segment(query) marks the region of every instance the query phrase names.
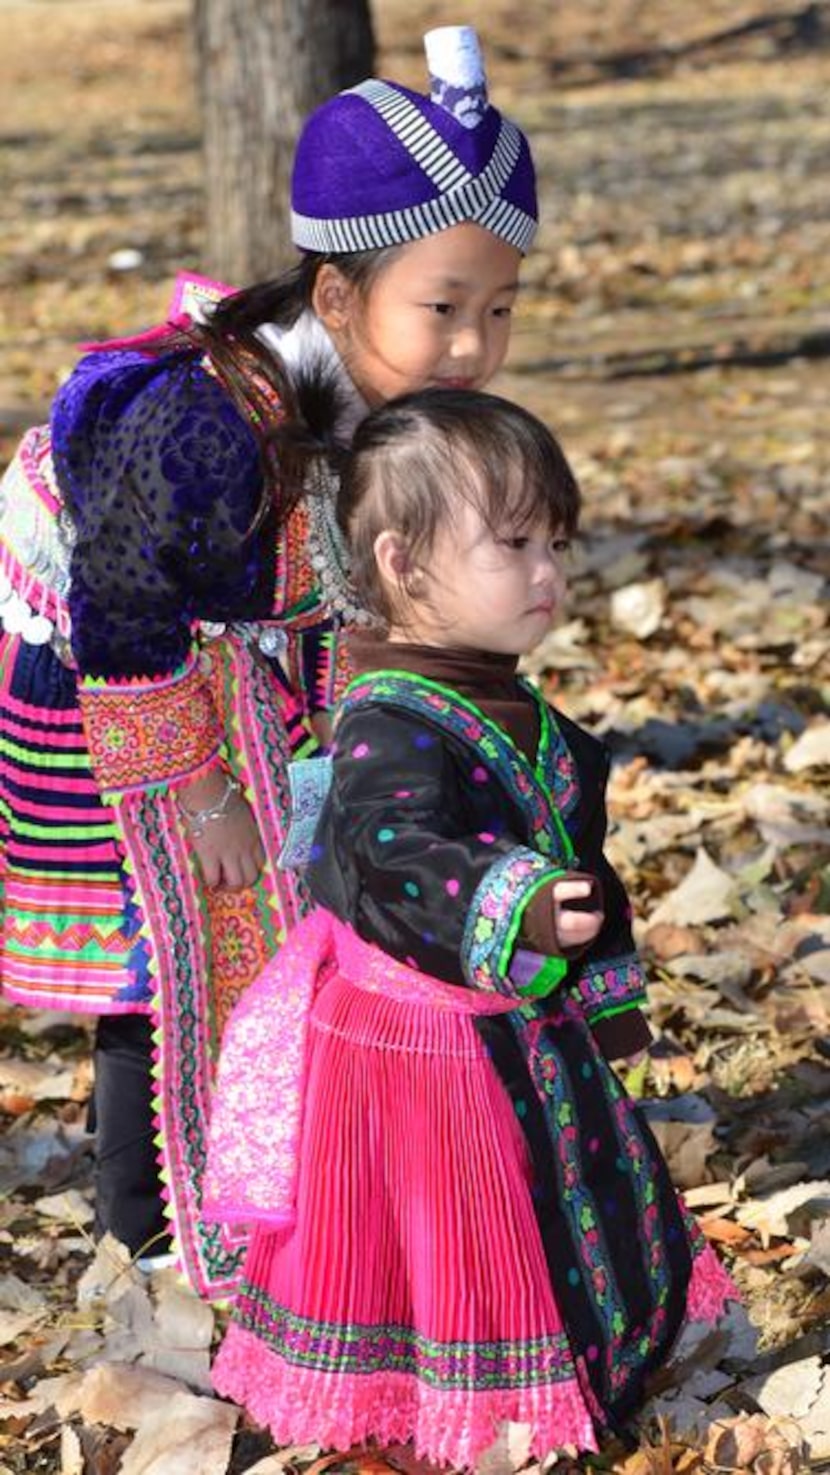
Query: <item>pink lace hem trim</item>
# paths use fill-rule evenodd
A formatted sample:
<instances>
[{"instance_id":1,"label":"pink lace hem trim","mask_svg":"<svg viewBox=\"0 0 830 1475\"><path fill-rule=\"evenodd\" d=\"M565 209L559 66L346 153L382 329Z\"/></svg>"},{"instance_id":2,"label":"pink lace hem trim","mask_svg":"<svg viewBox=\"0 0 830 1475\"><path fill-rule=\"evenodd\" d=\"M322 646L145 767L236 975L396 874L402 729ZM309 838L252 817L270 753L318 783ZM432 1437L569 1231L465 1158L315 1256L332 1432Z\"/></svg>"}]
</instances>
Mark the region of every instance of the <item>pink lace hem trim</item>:
<instances>
[{"instance_id":1,"label":"pink lace hem trim","mask_svg":"<svg viewBox=\"0 0 830 1475\"><path fill-rule=\"evenodd\" d=\"M531 1426L531 1452L538 1458L567 1443L589 1452L598 1450L594 1428L575 1379L529 1387L472 1391L434 1388L405 1373L339 1374L288 1364L244 1328L230 1326L211 1372L216 1392L244 1406L258 1424L269 1428L278 1445L315 1443L341 1451L373 1440L383 1446L413 1441L418 1457L469 1471L493 1443L504 1420Z\"/></svg>"}]
</instances>

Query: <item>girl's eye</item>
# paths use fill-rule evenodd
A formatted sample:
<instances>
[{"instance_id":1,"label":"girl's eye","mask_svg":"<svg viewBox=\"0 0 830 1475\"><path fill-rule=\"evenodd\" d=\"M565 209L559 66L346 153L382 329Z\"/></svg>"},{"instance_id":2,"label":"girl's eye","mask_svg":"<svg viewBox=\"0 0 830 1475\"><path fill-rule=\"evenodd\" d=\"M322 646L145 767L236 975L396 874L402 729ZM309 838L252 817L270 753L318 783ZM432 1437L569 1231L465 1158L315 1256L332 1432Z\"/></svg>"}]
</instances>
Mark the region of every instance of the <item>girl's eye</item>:
<instances>
[{"instance_id":1,"label":"girl's eye","mask_svg":"<svg viewBox=\"0 0 830 1475\"><path fill-rule=\"evenodd\" d=\"M554 553L558 555L567 555L572 550L572 543L570 539L565 537L561 537L552 540L551 546Z\"/></svg>"},{"instance_id":2,"label":"girl's eye","mask_svg":"<svg viewBox=\"0 0 830 1475\"><path fill-rule=\"evenodd\" d=\"M450 316L454 310L453 304L439 302L427 304L429 310L440 316Z\"/></svg>"},{"instance_id":3,"label":"girl's eye","mask_svg":"<svg viewBox=\"0 0 830 1475\"><path fill-rule=\"evenodd\" d=\"M529 540L527 536L517 535L516 536L508 537L501 539L502 544L512 550L520 551L528 546Z\"/></svg>"},{"instance_id":4,"label":"girl's eye","mask_svg":"<svg viewBox=\"0 0 830 1475\"><path fill-rule=\"evenodd\" d=\"M493 317L500 319L510 318L512 314L512 306L504 306L493 309Z\"/></svg>"}]
</instances>

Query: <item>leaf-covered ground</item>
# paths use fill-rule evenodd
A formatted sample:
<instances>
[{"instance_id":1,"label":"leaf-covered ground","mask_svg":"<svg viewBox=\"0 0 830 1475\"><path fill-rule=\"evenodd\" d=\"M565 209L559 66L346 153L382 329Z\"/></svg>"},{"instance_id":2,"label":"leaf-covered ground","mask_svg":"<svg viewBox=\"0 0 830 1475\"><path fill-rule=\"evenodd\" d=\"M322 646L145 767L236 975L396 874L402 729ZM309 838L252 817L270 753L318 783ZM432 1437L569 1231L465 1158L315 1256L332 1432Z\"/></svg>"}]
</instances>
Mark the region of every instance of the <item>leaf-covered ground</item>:
<instances>
[{"instance_id":1,"label":"leaf-covered ground","mask_svg":"<svg viewBox=\"0 0 830 1475\"><path fill-rule=\"evenodd\" d=\"M493 94L531 130L540 166L544 220L503 389L545 416L561 433L584 482L586 540L575 568L569 617L531 664L547 692L570 713L604 734L615 753L612 850L630 885L652 974L652 1014L659 1041L641 1089L677 1179L734 1271L750 1314L683 1348L660 1384L632 1447L607 1446L598 1464L633 1475L737 1469L779 1475L830 1462L830 838L827 603L830 280L830 6L779 0L564 0L559 6L455 3L375 3L383 71L423 86L419 33L431 23L475 20L486 35ZM250 1475L333 1468L317 1448L279 1452L208 1392L207 1365L215 1318L167 1274L149 1285L107 1243L93 1256L85 1104L89 1090L88 1032L76 1019L0 1013L0 1172L6 1200L0 1206L0 1475L26 1470L81 1475ZM200 159L184 0L0 0L2 113L0 311L0 451L7 457L21 429L41 416L78 340L147 325L162 313L175 269L200 266ZM489 1475L523 1465L522 1430L494 1450ZM364 1454L349 1468L380 1469Z\"/></svg>"}]
</instances>

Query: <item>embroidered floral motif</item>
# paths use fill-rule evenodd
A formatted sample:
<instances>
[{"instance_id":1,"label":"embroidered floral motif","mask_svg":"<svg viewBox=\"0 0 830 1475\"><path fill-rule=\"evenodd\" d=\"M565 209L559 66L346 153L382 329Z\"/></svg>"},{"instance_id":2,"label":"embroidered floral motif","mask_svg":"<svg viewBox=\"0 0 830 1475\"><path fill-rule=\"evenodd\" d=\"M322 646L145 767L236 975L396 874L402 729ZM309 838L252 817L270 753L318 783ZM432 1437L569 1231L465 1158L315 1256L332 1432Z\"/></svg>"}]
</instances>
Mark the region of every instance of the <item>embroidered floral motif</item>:
<instances>
[{"instance_id":1,"label":"embroidered floral motif","mask_svg":"<svg viewBox=\"0 0 830 1475\"><path fill-rule=\"evenodd\" d=\"M272 954L273 940L264 934L256 895L253 888L233 892L211 891L206 897L213 941L214 987L213 1003L217 1036L221 1038L227 1018L241 995L259 975Z\"/></svg>"},{"instance_id":2,"label":"embroidered floral motif","mask_svg":"<svg viewBox=\"0 0 830 1475\"><path fill-rule=\"evenodd\" d=\"M645 979L641 963L635 953L610 959L593 961L580 971L572 987L582 1002L586 1018L592 1023L644 1002L646 997Z\"/></svg>"},{"instance_id":3,"label":"embroidered floral motif","mask_svg":"<svg viewBox=\"0 0 830 1475\"><path fill-rule=\"evenodd\" d=\"M450 1388L485 1389L515 1385L540 1385L573 1377L573 1362L566 1334L562 1333L528 1341L463 1343L443 1343L425 1338L409 1326L359 1325L319 1322L294 1314L274 1302L263 1289L244 1283L232 1312L237 1323L261 1337L268 1347L292 1363L343 1374L358 1373L364 1378L373 1373L415 1373L426 1385Z\"/></svg>"},{"instance_id":4,"label":"embroidered floral motif","mask_svg":"<svg viewBox=\"0 0 830 1475\"><path fill-rule=\"evenodd\" d=\"M275 558L275 585L274 608L281 611L281 619L286 622L305 613L309 621L320 619L323 608L315 576L307 557L309 529L309 516L305 503L301 501L292 510L276 541Z\"/></svg>"},{"instance_id":5,"label":"embroidered floral motif","mask_svg":"<svg viewBox=\"0 0 830 1475\"><path fill-rule=\"evenodd\" d=\"M617 1168L635 1199L641 1236L636 1248L653 1289L648 1324L632 1328L625 1310L624 1298L612 1272L613 1259L602 1239L602 1212L592 1196L589 1177L584 1170L585 1143L576 1119L568 1071L557 1052L556 1030L579 1018L580 1004L574 999L566 999L560 1012L531 1020L529 1005L510 1017L526 1021L516 1026L526 1041L531 1074L544 1110L558 1183L557 1197L571 1225L571 1243L580 1247L567 1276L572 1284L581 1284L605 1331L603 1350L607 1386L619 1393L663 1337L670 1287L663 1226L660 1219L654 1177L649 1169L648 1154L634 1106L596 1048L581 1068L585 1079L596 1073L598 1087L612 1102L616 1133Z\"/></svg>"},{"instance_id":6,"label":"embroidered floral motif","mask_svg":"<svg viewBox=\"0 0 830 1475\"><path fill-rule=\"evenodd\" d=\"M555 876L558 872L545 857L523 847L518 848L498 860L488 870L473 896L466 924L461 954L465 974L472 987L514 996L517 990L507 974L525 906L540 882Z\"/></svg>"},{"instance_id":7,"label":"embroidered floral motif","mask_svg":"<svg viewBox=\"0 0 830 1475\"><path fill-rule=\"evenodd\" d=\"M193 653L187 666L168 681L105 683L89 679L80 684L78 696L96 777L104 793L128 792L183 779L201 769L219 750L222 735L206 679Z\"/></svg>"},{"instance_id":8,"label":"embroidered floral motif","mask_svg":"<svg viewBox=\"0 0 830 1475\"><path fill-rule=\"evenodd\" d=\"M226 1007L225 989L232 995L240 977L225 974L226 957L213 955L214 929L201 925L198 896L183 859L183 845L171 798L139 791L125 796L117 809L146 913L154 918L154 955L161 988L158 998L161 1033L157 1107L163 1140L165 1176L178 1247L190 1281L200 1295L227 1296L234 1289L246 1248L236 1229L205 1222L201 1212L207 1129L217 1041ZM263 770L270 774L269 803L258 807L257 818L268 854L276 854L287 823L286 751L280 723L275 720L278 704L273 680L242 648L229 641L218 642L210 676L216 706L227 712L229 728L244 733L244 742L234 750L261 775L254 792L264 794ZM259 945L261 958L273 956L283 939L285 925L295 919L303 904L302 887L292 878L273 873L269 865L256 887L245 895L261 934Z\"/></svg>"}]
</instances>

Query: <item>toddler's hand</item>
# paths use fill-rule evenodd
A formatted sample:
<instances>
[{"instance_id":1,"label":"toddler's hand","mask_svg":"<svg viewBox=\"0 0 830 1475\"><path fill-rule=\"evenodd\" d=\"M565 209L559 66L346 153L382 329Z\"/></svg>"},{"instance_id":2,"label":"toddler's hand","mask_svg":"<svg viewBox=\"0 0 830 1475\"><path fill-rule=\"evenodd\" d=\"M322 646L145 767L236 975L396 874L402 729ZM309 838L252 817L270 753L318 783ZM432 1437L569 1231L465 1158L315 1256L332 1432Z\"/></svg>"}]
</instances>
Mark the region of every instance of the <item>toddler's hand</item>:
<instances>
[{"instance_id":1,"label":"toddler's hand","mask_svg":"<svg viewBox=\"0 0 830 1475\"><path fill-rule=\"evenodd\" d=\"M601 930L604 920L601 889L596 878L584 873L573 873L567 877L555 882L552 891L554 925L558 944L563 954L583 949L593 941Z\"/></svg>"}]
</instances>

